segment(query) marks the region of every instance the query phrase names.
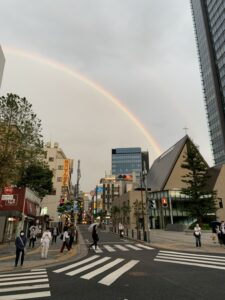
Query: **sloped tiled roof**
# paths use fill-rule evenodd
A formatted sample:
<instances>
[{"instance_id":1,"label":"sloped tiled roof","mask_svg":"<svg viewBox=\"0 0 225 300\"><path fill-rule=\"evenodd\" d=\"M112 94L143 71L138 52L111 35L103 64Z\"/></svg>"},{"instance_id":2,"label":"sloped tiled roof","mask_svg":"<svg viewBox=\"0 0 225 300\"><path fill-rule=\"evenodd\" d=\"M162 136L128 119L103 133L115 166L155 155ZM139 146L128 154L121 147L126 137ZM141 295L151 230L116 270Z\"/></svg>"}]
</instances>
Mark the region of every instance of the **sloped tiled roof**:
<instances>
[{"instance_id":1,"label":"sloped tiled roof","mask_svg":"<svg viewBox=\"0 0 225 300\"><path fill-rule=\"evenodd\" d=\"M148 188L151 188L151 191L162 191L164 188L175 165L184 147L187 142L188 141L192 142L188 135L186 135L174 145L166 151L160 156L155 160L147 175L147 180Z\"/></svg>"}]
</instances>

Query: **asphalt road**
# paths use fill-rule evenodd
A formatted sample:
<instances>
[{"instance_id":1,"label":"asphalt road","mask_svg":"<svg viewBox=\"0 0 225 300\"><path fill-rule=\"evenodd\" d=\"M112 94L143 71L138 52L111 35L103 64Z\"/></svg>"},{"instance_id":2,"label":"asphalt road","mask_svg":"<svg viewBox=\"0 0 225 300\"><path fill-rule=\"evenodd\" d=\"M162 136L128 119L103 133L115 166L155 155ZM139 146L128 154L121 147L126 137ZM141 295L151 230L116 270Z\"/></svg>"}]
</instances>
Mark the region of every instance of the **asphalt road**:
<instances>
[{"instance_id":1,"label":"asphalt road","mask_svg":"<svg viewBox=\"0 0 225 300\"><path fill-rule=\"evenodd\" d=\"M145 248L138 242L132 241L125 239L120 239L118 236L108 232L100 232L99 249L95 252L93 249L88 251L87 246L91 241L91 236L86 226L80 228L83 238L81 242L80 253L73 262L69 262L46 269L36 269L29 271L24 271L7 274L0 275L0 300L17 299L39 299L70 300L74 299L83 300L90 300L94 299L103 300L135 300L140 299L163 300L174 299L178 300L213 299L224 299L225 295L224 287L225 265L225 256L194 253L189 252L167 251L155 249L149 247ZM9 295L18 295L13 297Z\"/></svg>"}]
</instances>

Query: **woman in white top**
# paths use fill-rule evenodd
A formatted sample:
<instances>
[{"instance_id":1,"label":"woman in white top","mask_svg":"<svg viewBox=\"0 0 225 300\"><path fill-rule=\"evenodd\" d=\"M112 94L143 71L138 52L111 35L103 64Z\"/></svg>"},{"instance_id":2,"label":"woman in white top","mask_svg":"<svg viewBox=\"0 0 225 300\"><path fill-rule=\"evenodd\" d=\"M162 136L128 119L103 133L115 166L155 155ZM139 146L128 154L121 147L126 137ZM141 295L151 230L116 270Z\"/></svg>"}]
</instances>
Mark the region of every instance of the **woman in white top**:
<instances>
[{"instance_id":1,"label":"woman in white top","mask_svg":"<svg viewBox=\"0 0 225 300\"><path fill-rule=\"evenodd\" d=\"M196 247L201 247L201 229L199 225L200 224L196 224L196 226L194 228L194 235L196 239Z\"/></svg>"},{"instance_id":2,"label":"woman in white top","mask_svg":"<svg viewBox=\"0 0 225 300\"><path fill-rule=\"evenodd\" d=\"M52 237L50 230L47 227L46 229L43 233L41 240L41 256L42 258L46 258L47 260L47 256L49 247Z\"/></svg>"}]
</instances>

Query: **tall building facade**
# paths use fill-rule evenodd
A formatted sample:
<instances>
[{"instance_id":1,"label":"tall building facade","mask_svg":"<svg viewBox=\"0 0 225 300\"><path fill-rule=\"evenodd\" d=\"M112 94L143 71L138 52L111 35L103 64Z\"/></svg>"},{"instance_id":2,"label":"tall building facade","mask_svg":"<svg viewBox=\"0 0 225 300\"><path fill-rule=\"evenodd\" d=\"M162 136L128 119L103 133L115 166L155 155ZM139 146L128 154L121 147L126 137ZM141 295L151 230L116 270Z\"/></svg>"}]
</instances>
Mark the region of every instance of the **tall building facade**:
<instances>
[{"instance_id":1,"label":"tall building facade","mask_svg":"<svg viewBox=\"0 0 225 300\"><path fill-rule=\"evenodd\" d=\"M149 166L149 161L148 152L142 152L140 147L135 147L133 148L118 148L112 149L112 174L115 175L130 174L134 174L137 182L140 183L141 175L145 166L146 170L148 170Z\"/></svg>"},{"instance_id":2,"label":"tall building facade","mask_svg":"<svg viewBox=\"0 0 225 300\"><path fill-rule=\"evenodd\" d=\"M3 74L4 67L5 63L5 59L1 46L0 47L0 88L1 86L1 85Z\"/></svg>"},{"instance_id":3,"label":"tall building facade","mask_svg":"<svg viewBox=\"0 0 225 300\"><path fill-rule=\"evenodd\" d=\"M205 99L209 128L214 159L216 166L225 162L225 0L191 0L191 4L197 40L202 77Z\"/></svg>"},{"instance_id":4,"label":"tall building facade","mask_svg":"<svg viewBox=\"0 0 225 300\"><path fill-rule=\"evenodd\" d=\"M58 222L59 220L57 209L59 205L62 200L66 203L67 200L69 200L72 191L72 187L71 178L73 170L73 160L66 157L63 151L59 146L58 143L54 143L52 146L50 142L45 145L44 151L45 149L45 160L49 167L53 172L53 191L52 195L45 196L42 202L42 215L47 214L53 222Z\"/></svg>"}]
</instances>

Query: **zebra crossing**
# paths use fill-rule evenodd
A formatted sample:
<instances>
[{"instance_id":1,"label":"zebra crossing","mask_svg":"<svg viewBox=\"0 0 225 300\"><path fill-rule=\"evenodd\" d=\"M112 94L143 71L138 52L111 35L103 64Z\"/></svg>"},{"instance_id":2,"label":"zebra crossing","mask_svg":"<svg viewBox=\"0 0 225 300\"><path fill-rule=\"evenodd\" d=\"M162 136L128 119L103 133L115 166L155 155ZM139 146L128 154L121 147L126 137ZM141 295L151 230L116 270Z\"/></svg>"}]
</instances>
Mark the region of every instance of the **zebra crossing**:
<instances>
[{"instance_id":1,"label":"zebra crossing","mask_svg":"<svg viewBox=\"0 0 225 300\"><path fill-rule=\"evenodd\" d=\"M200 254L194 254L182 252L170 251L159 251L154 261L159 262L178 264L208 268L214 269L225 270L225 257L223 256L204 255Z\"/></svg>"},{"instance_id":2,"label":"zebra crossing","mask_svg":"<svg viewBox=\"0 0 225 300\"><path fill-rule=\"evenodd\" d=\"M33 269L28 272L22 272L6 274L0 274L0 300L7 300L28 299L32 299L36 298L49 297L51 296L49 282L47 273L46 269Z\"/></svg>"},{"instance_id":3,"label":"zebra crossing","mask_svg":"<svg viewBox=\"0 0 225 300\"><path fill-rule=\"evenodd\" d=\"M68 276L74 276L79 274L81 279L90 280L98 275L103 274L103 278L97 282L105 286L109 286L113 283L120 277L131 269L137 264L139 263L139 260L131 260L126 262L124 258L114 258L106 256L107 257L103 257L99 255L94 255L92 256L77 262L55 270L53 272L58 274L63 273ZM108 274L109 270L117 266L119 268Z\"/></svg>"},{"instance_id":4,"label":"zebra crossing","mask_svg":"<svg viewBox=\"0 0 225 300\"><path fill-rule=\"evenodd\" d=\"M141 244L122 244L124 245L119 244L115 244L113 245L102 245L99 247L98 245L96 249L95 249L93 245L92 249L98 254L99 253L103 253L103 251L114 252L119 251L117 250L123 251L125 251L123 252L132 250L136 251L140 251L145 249L149 250L153 250L155 249L148 246Z\"/></svg>"}]
</instances>

